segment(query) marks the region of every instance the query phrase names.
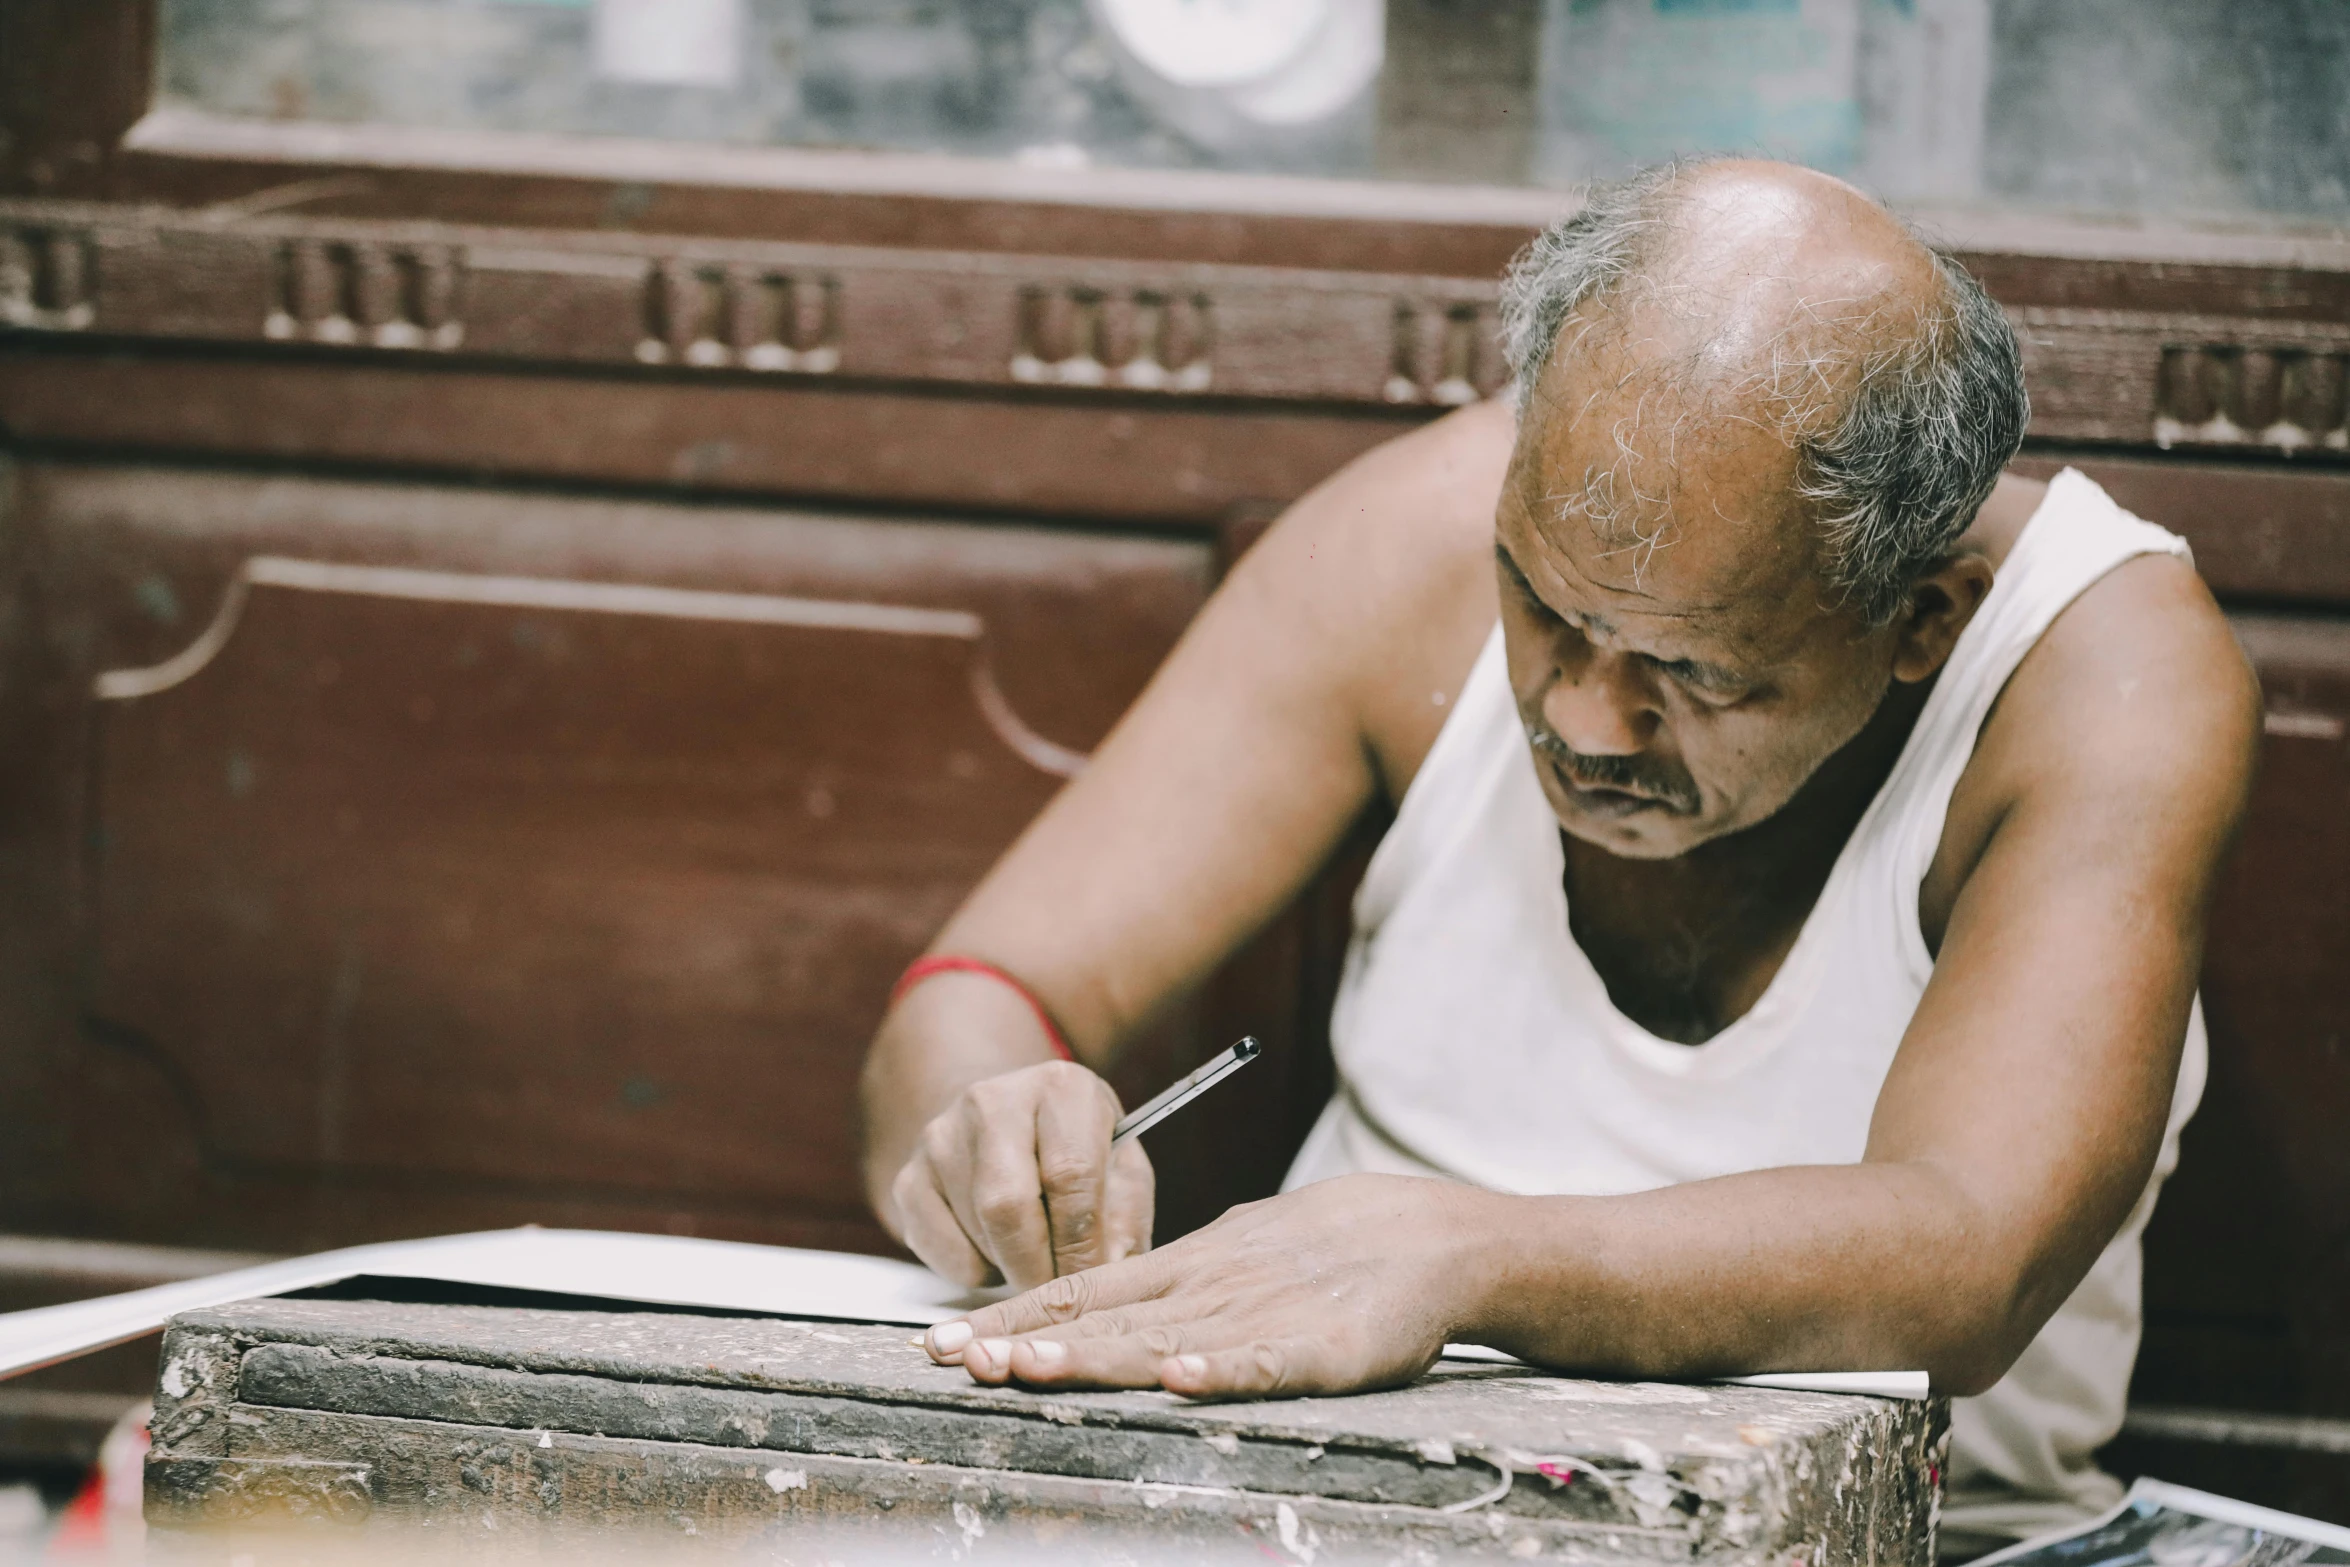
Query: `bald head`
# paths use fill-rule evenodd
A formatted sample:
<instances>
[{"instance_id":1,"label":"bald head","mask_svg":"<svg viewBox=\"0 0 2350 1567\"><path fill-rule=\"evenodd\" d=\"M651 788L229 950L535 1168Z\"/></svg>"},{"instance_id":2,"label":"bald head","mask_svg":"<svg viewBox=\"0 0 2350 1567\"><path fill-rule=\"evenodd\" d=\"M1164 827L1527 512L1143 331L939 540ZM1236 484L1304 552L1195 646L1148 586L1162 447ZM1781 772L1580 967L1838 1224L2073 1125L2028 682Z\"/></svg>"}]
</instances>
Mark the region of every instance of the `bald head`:
<instances>
[{"instance_id":1,"label":"bald head","mask_svg":"<svg viewBox=\"0 0 2350 1567\"><path fill-rule=\"evenodd\" d=\"M1854 188L1809 170L1765 162L1725 160L1671 167L1593 191L1580 212L1540 236L1514 264L1504 290L1504 327L1519 394L1523 452L1545 469L1561 524L1595 527L1639 557L1722 519L1798 530L1833 601L1880 625L1897 613L1908 586L1950 548L2019 444L2026 411L2016 344L2003 317L1974 282ZM1687 499L1700 491L1706 504L1693 516ZM1783 554L1785 539L1756 541ZM1578 454L1562 468L1551 452Z\"/></svg>"},{"instance_id":2,"label":"bald head","mask_svg":"<svg viewBox=\"0 0 2350 1567\"><path fill-rule=\"evenodd\" d=\"M1800 297L1818 296L1827 306L1877 304L1927 306L1942 292L1932 252L1890 213L1844 182L1798 166L1750 160L1719 160L1666 171L1641 194L1649 218L1640 270L1654 285L1691 290L1693 299L1717 304L1727 325L1745 315L1760 321Z\"/></svg>"}]
</instances>

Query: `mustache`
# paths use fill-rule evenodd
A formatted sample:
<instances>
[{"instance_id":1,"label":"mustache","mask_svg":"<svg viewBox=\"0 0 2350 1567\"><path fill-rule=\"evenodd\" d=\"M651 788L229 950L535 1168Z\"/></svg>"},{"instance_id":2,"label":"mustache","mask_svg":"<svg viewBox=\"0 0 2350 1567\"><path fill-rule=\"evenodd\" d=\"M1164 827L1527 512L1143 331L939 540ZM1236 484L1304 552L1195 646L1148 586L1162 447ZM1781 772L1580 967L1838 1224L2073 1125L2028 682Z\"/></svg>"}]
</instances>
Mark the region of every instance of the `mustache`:
<instances>
[{"instance_id":1,"label":"mustache","mask_svg":"<svg viewBox=\"0 0 2350 1567\"><path fill-rule=\"evenodd\" d=\"M1650 757L1619 755L1588 755L1574 750L1545 725L1532 722L1523 724L1527 740L1537 754L1553 763L1579 787L1625 792L1655 801L1680 815L1694 815L1702 802L1693 780L1679 767Z\"/></svg>"}]
</instances>

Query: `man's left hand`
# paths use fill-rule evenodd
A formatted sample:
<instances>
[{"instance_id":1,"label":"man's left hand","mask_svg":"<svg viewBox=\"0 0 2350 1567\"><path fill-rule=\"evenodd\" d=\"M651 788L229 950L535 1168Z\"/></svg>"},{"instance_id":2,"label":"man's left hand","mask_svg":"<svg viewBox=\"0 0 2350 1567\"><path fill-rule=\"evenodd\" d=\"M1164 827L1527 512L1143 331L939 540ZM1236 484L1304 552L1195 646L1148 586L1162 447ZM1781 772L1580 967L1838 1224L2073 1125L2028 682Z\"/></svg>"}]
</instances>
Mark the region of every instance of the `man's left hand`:
<instances>
[{"instance_id":1,"label":"man's left hand","mask_svg":"<svg viewBox=\"0 0 2350 1567\"><path fill-rule=\"evenodd\" d=\"M1199 1398L1331 1394L1404 1384L1420 1375L1473 1318L1487 1265L1475 1240L1493 1195L1440 1180L1352 1174L1234 1209L1202 1230L1143 1256L1061 1277L1010 1300L932 1328L923 1341L936 1361L961 1364L981 1383L1070 1388L1161 1388Z\"/></svg>"}]
</instances>

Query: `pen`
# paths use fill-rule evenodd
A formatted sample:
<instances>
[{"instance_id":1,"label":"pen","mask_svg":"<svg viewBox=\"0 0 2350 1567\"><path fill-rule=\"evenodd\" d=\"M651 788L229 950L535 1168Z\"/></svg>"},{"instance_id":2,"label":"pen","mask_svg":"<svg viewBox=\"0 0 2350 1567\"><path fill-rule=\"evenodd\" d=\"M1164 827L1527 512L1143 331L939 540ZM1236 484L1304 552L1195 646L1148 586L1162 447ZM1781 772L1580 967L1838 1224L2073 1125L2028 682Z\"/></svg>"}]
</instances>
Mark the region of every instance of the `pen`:
<instances>
[{"instance_id":1,"label":"pen","mask_svg":"<svg viewBox=\"0 0 2350 1567\"><path fill-rule=\"evenodd\" d=\"M1122 1118L1113 1132L1113 1145L1123 1142L1149 1129L1259 1055L1262 1048L1253 1037L1243 1037L1237 1043Z\"/></svg>"}]
</instances>

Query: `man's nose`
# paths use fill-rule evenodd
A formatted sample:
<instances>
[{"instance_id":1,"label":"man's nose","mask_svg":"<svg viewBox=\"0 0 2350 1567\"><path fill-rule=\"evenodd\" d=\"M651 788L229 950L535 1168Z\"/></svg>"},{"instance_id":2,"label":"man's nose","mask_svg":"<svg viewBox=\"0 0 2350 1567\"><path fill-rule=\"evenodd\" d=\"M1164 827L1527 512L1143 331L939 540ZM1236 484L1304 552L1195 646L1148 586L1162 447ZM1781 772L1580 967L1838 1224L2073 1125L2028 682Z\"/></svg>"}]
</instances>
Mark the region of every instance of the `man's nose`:
<instances>
[{"instance_id":1,"label":"man's nose","mask_svg":"<svg viewBox=\"0 0 2350 1567\"><path fill-rule=\"evenodd\" d=\"M1626 656L1587 648L1580 657L1563 660L1557 676L1542 701L1543 716L1559 739L1577 753L1595 756L1634 755L1646 749L1654 733L1659 715L1647 683Z\"/></svg>"}]
</instances>

